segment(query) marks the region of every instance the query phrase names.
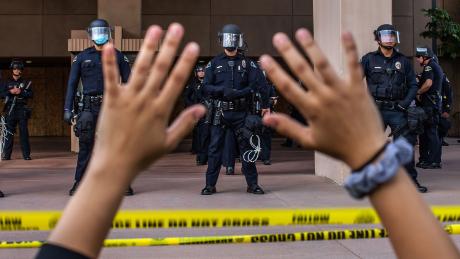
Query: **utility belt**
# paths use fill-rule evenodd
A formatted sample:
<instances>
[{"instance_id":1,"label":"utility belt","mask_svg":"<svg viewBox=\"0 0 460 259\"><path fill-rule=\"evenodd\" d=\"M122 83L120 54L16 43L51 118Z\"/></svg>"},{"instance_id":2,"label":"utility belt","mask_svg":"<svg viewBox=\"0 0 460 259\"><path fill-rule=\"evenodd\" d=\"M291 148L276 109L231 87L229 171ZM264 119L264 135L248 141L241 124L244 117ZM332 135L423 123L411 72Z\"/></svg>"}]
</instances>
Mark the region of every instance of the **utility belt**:
<instances>
[{"instance_id":1,"label":"utility belt","mask_svg":"<svg viewBox=\"0 0 460 259\"><path fill-rule=\"evenodd\" d=\"M98 105L102 105L103 95L85 95L83 98L83 108L88 108L91 106Z\"/></svg>"},{"instance_id":2,"label":"utility belt","mask_svg":"<svg viewBox=\"0 0 460 259\"><path fill-rule=\"evenodd\" d=\"M249 109L249 102L245 99L247 98L240 98L232 101L223 101L215 99L212 100L213 105L216 109L220 109L222 111L245 111Z\"/></svg>"},{"instance_id":3,"label":"utility belt","mask_svg":"<svg viewBox=\"0 0 460 259\"><path fill-rule=\"evenodd\" d=\"M391 110L395 110L397 109L398 101L384 100L379 99L375 99L375 103L378 108L381 109Z\"/></svg>"}]
</instances>

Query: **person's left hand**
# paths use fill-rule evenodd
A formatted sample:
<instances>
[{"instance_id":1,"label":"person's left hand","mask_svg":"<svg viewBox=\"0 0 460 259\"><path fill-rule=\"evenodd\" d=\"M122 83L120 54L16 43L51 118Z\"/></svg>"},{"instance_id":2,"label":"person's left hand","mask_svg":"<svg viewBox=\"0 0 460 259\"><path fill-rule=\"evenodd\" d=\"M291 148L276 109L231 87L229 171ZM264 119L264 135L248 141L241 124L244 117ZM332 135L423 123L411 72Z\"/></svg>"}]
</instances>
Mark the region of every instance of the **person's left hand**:
<instances>
[{"instance_id":1,"label":"person's left hand","mask_svg":"<svg viewBox=\"0 0 460 259\"><path fill-rule=\"evenodd\" d=\"M443 112L441 115L442 118L446 118L446 119L450 117L449 113L447 112Z\"/></svg>"},{"instance_id":2,"label":"person's left hand","mask_svg":"<svg viewBox=\"0 0 460 259\"><path fill-rule=\"evenodd\" d=\"M180 94L199 53L199 46L195 43L187 44L172 71L168 74L175 58L176 53L185 30L180 24L175 23L170 25L161 45L161 51L156 55L157 46L163 32L159 26L151 26L147 32L145 39L135 63L133 67L133 71L127 84L122 87L119 83L119 75L114 47L111 43L104 46L102 56L105 87L105 93L101 113L97 127L97 136L91 165L100 168L108 164L113 165L117 172L110 172L113 177L127 177L130 181L141 171L164 154L174 149L182 138L192 129L194 125L205 112L205 108L201 105L194 105L182 112L174 122L169 126L169 120L177 98Z\"/></svg>"}]
</instances>

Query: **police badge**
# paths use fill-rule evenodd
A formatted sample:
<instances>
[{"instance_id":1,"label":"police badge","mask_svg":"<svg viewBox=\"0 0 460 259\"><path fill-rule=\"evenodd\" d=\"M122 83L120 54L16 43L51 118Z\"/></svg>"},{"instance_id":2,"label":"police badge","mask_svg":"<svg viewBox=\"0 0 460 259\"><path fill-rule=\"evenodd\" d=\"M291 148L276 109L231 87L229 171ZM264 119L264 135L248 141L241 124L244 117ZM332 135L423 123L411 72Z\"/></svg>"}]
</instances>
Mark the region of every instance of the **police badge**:
<instances>
[{"instance_id":1,"label":"police badge","mask_svg":"<svg viewBox=\"0 0 460 259\"><path fill-rule=\"evenodd\" d=\"M246 63L244 59L243 59L241 64L243 68L246 68Z\"/></svg>"},{"instance_id":2,"label":"police badge","mask_svg":"<svg viewBox=\"0 0 460 259\"><path fill-rule=\"evenodd\" d=\"M397 61L395 64L396 69L399 69L397 70L401 69L401 62Z\"/></svg>"}]
</instances>

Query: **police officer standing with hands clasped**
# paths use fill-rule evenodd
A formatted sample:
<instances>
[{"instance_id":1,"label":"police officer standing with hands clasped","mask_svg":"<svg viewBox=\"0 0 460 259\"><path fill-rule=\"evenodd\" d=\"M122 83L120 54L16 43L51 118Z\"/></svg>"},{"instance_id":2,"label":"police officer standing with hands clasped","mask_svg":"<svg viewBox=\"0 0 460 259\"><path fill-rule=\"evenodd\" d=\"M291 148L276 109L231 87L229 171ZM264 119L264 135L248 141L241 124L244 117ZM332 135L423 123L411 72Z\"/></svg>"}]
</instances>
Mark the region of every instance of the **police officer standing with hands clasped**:
<instances>
[{"instance_id":1,"label":"police officer standing with hands clasped","mask_svg":"<svg viewBox=\"0 0 460 259\"><path fill-rule=\"evenodd\" d=\"M206 173L206 186L201 192L202 195L210 195L216 192L216 185L222 162L222 155L225 132L224 126L233 129L236 135L238 144L242 155L247 151L250 152L249 138L248 134L245 134L248 124L249 118L254 118L249 115L251 104L251 93L257 90L257 78L258 68L255 63L238 52L238 48L242 48L244 44L243 35L237 25L231 24L226 24L218 35L219 41L225 52L213 58L206 67L204 83L204 91L212 98L213 104L213 124L211 127L211 139L209 149L208 167ZM242 170L247 182L247 192L255 194L264 194L263 190L258 184L258 177L255 162L243 157L242 162Z\"/></svg>"},{"instance_id":2,"label":"police officer standing with hands clasped","mask_svg":"<svg viewBox=\"0 0 460 259\"><path fill-rule=\"evenodd\" d=\"M27 100L33 96L31 81L23 78L22 73L24 69L24 65L22 61L18 60L13 60L10 65L10 69L12 70L12 76L3 83L3 87L1 87L1 97L5 99L4 114L6 122L6 137L2 152L2 160L10 160L12 151L13 150L14 136L16 129L16 127L19 123L19 132L22 154L24 160L31 160L28 127L27 123L31 115L31 109L27 107Z\"/></svg>"},{"instance_id":3,"label":"police officer standing with hands clasped","mask_svg":"<svg viewBox=\"0 0 460 259\"><path fill-rule=\"evenodd\" d=\"M431 49L426 47L416 47L416 57L417 61L423 68L419 83L419 89L417 93L417 101L426 113L427 118L424 124L424 130L419 139L420 162L416 165L425 169L437 169L441 168L441 155L442 151L441 140L438 135L438 126L440 121L442 100L441 93L444 74L441 68L434 59L434 55Z\"/></svg>"},{"instance_id":4,"label":"police officer standing with hands clasped","mask_svg":"<svg viewBox=\"0 0 460 259\"><path fill-rule=\"evenodd\" d=\"M375 41L377 41L379 46L377 51L371 52L362 57L361 61L366 79L369 92L373 97L382 117L383 123L385 127L389 126L395 138L400 137L402 133L407 133L402 136L415 146L416 135L408 130L407 110L411 104L415 99L417 91L417 85L415 73L409 60L394 48L399 42L399 33L392 24L383 24L374 31ZM417 179L417 173L414 160L404 166L421 193L427 192L427 188L420 185Z\"/></svg>"},{"instance_id":5,"label":"police officer standing with hands clasped","mask_svg":"<svg viewBox=\"0 0 460 259\"><path fill-rule=\"evenodd\" d=\"M90 38L95 46L86 49L75 57L72 62L64 108L64 120L70 124L73 118L73 112L74 100L80 79L83 87L83 105L81 111L74 111L74 113L78 113L75 128L75 133L79 140L79 151L74 184L68 194L72 196L77 189L87 167L92 151L94 145L96 130L96 124L103 99L104 84L101 57L101 52L104 45L109 42L111 35L111 30L108 22L102 19L97 19L91 22L87 30ZM126 83L130 74L129 59L116 49L117 62L121 77L121 82ZM131 187L127 188L126 195L133 195L133 191Z\"/></svg>"}]
</instances>

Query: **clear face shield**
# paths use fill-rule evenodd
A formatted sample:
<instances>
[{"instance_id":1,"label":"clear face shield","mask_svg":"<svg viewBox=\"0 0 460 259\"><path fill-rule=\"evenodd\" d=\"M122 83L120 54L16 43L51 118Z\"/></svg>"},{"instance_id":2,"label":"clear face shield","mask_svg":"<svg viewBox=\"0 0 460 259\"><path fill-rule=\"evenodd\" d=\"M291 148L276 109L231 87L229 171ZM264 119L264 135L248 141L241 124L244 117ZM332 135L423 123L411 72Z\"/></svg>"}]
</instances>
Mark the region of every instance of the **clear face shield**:
<instances>
[{"instance_id":1,"label":"clear face shield","mask_svg":"<svg viewBox=\"0 0 460 259\"><path fill-rule=\"evenodd\" d=\"M111 36L111 32L109 27L93 27L88 29L89 36L92 41L93 41L98 45L102 45L108 42Z\"/></svg>"},{"instance_id":2,"label":"clear face shield","mask_svg":"<svg viewBox=\"0 0 460 259\"><path fill-rule=\"evenodd\" d=\"M226 33L222 33L222 47L225 48L242 48L243 46L243 36L242 34Z\"/></svg>"},{"instance_id":3,"label":"clear face shield","mask_svg":"<svg viewBox=\"0 0 460 259\"><path fill-rule=\"evenodd\" d=\"M390 30L380 30L382 31L378 31L377 34L378 38L381 43L393 43L398 44L400 43L399 32L400 31Z\"/></svg>"}]
</instances>

